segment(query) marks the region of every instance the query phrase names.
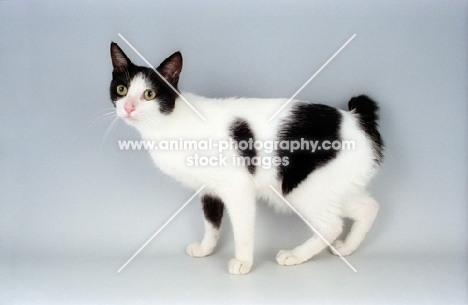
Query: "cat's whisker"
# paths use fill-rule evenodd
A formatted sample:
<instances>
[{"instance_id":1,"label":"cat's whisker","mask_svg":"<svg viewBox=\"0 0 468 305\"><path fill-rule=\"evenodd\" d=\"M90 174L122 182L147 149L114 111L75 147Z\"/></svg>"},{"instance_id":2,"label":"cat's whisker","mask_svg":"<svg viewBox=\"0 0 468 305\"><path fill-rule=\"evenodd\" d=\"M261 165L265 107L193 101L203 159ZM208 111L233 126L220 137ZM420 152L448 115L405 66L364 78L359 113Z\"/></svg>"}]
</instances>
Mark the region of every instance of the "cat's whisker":
<instances>
[{"instance_id":1,"label":"cat's whisker","mask_svg":"<svg viewBox=\"0 0 468 305\"><path fill-rule=\"evenodd\" d=\"M108 108L104 108L98 111L97 110L97 114L101 113L102 112L113 110L115 110L115 107L106 107Z\"/></svg>"},{"instance_id":2,"label":"cat's whisker","mask_svg":"<svg viewBox=\"0 0 468 305\"><path fill-rule=\"evenodd\" d=\"M146 125L148 125L147 121L146 120L146 115L143 113L137 113L139 114L134 114L134 118L138 120L140 122Z\"/></svg>"},{"instance_id":3,"label":"cat's whisker","mask_svg":"<svg viewBox=\"0 0 468 305\"><path fill-rule=\"evenodd\" d=\"M99 151L101 151L103 146L107 140L112 131L115 127L118 121L119 117L115 116L109 124L104 134L103 139L101 143Z\"/></svg>"},{"instance_id":4,"label":"cat's whisker","mask_svg":"<svg viewBox=\"0 0 468 305\"><path fill-rule=\"evenodd\" d=\"M156 127L160 126L160 124L159 124L151 118L148 114L144 113L137 113L139 114L134 114L134 117L144 124L145 124L147 128Z\"/></svg>"},{"instance_id":5,"label":"cat's whisker","mask_svg":"<svg viewBox=\"0 0 468 305\"><path fill-rule=\"evenodd\" d=\"M112 115L113 114L115 114L115 108L105 108L96 112L92 117L87 123L86 125L93 125L98 122Z\"/></svg>"},{"instance_id":6,"label":"cat's whisker","mask_svg":"<svg viewBox=\"0 0 468 305\"><path fill-rule=\"evenodd\" d=\"M107 107L109 108L105 108L101 109L94 114L95 116L99 116L103 114L108 113L115 112L115 108L113 107Z\"/></svg>"},{"instance_id":7,"label":"cat's whisker","mask_svg":"<svg viewBox=\"0 0 468 305\"><path fill-rule=\"evenodd\" d=\"M113 117L114 115L115 117L115 111L112 111L110 112L97 115L91 119L85 124L89 127L90 127L102 124L104 122L108 119Z\"/></svg>"},{"instance_id":8,"label":"cat's whisker","mask_svg":"<svg viewBox=\"0 0 468 305\"><path fill-rule=\"evenodd\" d=\"M153 120L150 116L146 115L143 116L144 122L148 125L151 125L149 126L147 127L158 127L161 125L159 124ZM148 122L152 124L148 124Z\"/></svg>"}]
</instances>

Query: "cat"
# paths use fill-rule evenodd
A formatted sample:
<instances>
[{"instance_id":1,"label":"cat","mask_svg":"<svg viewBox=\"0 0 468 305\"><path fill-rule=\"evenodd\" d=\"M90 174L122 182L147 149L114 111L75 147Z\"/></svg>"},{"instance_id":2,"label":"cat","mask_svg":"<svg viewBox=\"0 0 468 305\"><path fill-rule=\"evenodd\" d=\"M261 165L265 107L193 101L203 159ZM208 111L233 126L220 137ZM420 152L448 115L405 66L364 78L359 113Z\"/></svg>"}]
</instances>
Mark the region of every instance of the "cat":
<instances>
[{"instance_id":1,"label":"cat","mask_svg":"<svg viewBox=\"0 0 468 305\"><path fill-rule=\"evenodd\" d=\"M178 90L178 82L182 67L182 56L180 52L176 52L162 62L155 70L133 64L119 46L111 42L111 56L113 68L110 95L117 115L140 132L143 140L159 143L190 141L195 142L228 143L222 151L213 144L210 149L195 147L174 150L152 149L149 152L156 166L163 172L190 188L197 190L204 186L200 194L203 207L205 232L202 241L187 246L187 253L193 257L204 257L212 253L218 241L220 225L225 211L229 215L233 229L235 245L235 257L228 262L228 269L231 274L246 274L250 272L253 262L256 202L261 200L281 211L291 210L284 200L290 203L328 242L323 241L317 234L292 250L281 250L276 257L277 264L286 266L300 264L310 259L331 244L342 256L349 255L360 245L373 223L380 205L366 192L366 187L379 168L382 161L383 142L378 131L378 105L366 95L354 97L348 103L349 112L328 106L295 100L286 103L286 99L233 98L217 99L207 98ZM351 218L354 222L345 240L336 240L342 232L343 218ZM339 143L355 143L354 149L340 149ZM274 144L276 149L260 149L260 143ZM273 119L268 119L285 104L287 104ZM305 147L299 149L292 149L293 145L300 143ZM312 153L312 143L318 144ZM279 192L283 198L274 192L273 188Z\"/></svg>"}]
</instances>

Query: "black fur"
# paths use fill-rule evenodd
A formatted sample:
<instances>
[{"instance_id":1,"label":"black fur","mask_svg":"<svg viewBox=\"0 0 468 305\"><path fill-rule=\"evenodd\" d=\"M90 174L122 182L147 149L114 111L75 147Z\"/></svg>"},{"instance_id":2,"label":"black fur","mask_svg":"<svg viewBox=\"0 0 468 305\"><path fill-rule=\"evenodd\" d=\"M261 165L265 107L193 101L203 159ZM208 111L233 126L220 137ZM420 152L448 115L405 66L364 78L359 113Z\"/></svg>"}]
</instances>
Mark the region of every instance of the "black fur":
<instances>
[{"instance_id":1,"label":"black fur","mask_svg":"<svg viewBox=\"0 0 468 305\"><path fill-rule=\"evenodd\" d=\"M221 225L223 215L224 211L224 204L221 199L215 196L209 195L204 195L201 199L201 200L203 204L203 209L205 218L212 223L215 227L219 229Z\"/></svg>"},{"instance_id":2,"label":"black fur","mask_svg":"<svg viewBox=\"0 0 468 305\"><path fill-rule=\"evenodd\" d=\"M161 113L166 114L170 114L173 110L175 106L175 101L177 97L177 93L168 86L165 81L150 68L134 65L116 43L111 43L111 55L114 68L112 74L113 78L110 87L110 93L111 99L115 107L116 102L120 97L116 92L116 87L119 85L123 85L128 88L131 81L136 75L141 74L151 82L151 89L155 90L157 97L154 101L159 103ZM173 77L168 80L175 89L177 89L178 73L174 76L174 73L170 75L165 72L168 65L168 61L174 57L180 57L180 66L182 61L180 53L176 52L170 57L165 60L156 70L164 76ZM120 55L120 61L115 58ZM122 62L126 62L126 64L122 64Z\"/></svg>"},{"instance_id":3,"label":"black fur","mask_svg":"<svg viewBox=\"0 0 468 305\"><path fill-rule=\"evenodd\" d=\"M349 101L348 106L349 110L359 114L360 120L360 124L363 129L372 141L375 155L375 161L379 164L381 164L383 157L383 147L384 145L379 132L378 131L378 121L379 117L378 112L379 108L376 102L371 99L365 95L354 97Z\"/></svg>"},{"instance_id":4,"label":"black fur","mask_svg":"<svg viewBox=\"0 0 468 305\"><path fill-rule=\"evenodd\" d=\"M253 175L255 172L256 167L252 163L252 158L256 156L256 152L253 146L254 141L255 143L254 135L249 125L245 120L237 118L230 126L230 135L232 139L238 143L241 141L250 142L250 143L246 149L242 149L238 146L238 152L240 156L246 158L246 163L249 173Z\"/></svg>"},{"instance_id":5,"label":"black fur","mask_svg":"<svg viewBox=\"0 0 468 305\"><path fill-rule=\"evenodd\" d=\"M341 122L341 115L337 109L325 105L317 104L299 103L294 106L291 115L279 126L278 137L278 141L301 141L301 139L312 141L320 141L320 144L327 140L332 142L339 139L339 133ZM313 171L333 159L337 155L337 151L333 149L325 150L317 150L312 153L311 150L297 150L291 153L289 150L278 149L279 158L288 157L289 163L288 165L281 164L278 169L278 176L282 181L282 188L283 194L287 194L295 188Z\"/></svg>"}]
</instances>

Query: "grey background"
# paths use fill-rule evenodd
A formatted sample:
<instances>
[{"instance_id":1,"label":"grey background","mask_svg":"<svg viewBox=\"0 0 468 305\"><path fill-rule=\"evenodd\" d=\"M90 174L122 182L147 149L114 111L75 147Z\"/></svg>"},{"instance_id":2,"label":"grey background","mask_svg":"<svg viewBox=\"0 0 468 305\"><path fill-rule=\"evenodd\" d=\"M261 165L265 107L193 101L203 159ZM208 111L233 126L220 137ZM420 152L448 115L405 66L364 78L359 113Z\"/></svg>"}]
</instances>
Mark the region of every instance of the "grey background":
<instances>
[{"instance_id":1,"label":"grey background","mask_svg":"<svg viewBox=\"0 0 468 305\"><path fill-rule=\"evenodd\" d=\"M0 248L0 304L45 304L264 303L428 303L467 303L467 152L468 10L467 1L226 1L134 1L102 2L2 1L0 5ZM292 248L310 235L308 228L296 215L279 216L259 202L254 268L249 276L237 277L227 274L227 262L233 255L233 240L229 220L225 219L219 247L211 257L192 260L183 252L189 243L203 237L201 208L197 198L119 274L115 271L194 193L156 171L147 153L118 151L117 140L139 139L137 133L121 121L103 144L104 135L111 119L101 117L112 108L107 91L111 76L109 42L117 42L137 64L144 63L118 36L122 33L154 66L178 49L184 54L184 68L179 88L207 96L290 97L354 33L356 37L297 97L343 108L351 96L367 92L381 104L381 132L386 143L385 164L370 189L382 206L376 223L362 247L348 260L359 270L355 274L338 258L325 251L308 263L290 268L277 266L274 258L278 250Z\"/></svg>"}]
</instances>

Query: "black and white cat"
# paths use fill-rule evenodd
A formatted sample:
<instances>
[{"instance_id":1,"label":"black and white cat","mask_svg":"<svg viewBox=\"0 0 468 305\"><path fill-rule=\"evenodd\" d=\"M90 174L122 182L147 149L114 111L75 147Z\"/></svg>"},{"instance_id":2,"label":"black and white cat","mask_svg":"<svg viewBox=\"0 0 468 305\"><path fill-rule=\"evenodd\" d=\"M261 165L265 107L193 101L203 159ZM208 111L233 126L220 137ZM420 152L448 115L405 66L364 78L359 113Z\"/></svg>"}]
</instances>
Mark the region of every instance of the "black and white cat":
<instances>
[{"instance_id":1,"label":"black and white cat","mask_svg":"<svg viewBox=\"0 0 468 305\"><path fill-rule=\"evenodd\" d=\"M378 105L366 96L358 96L349 101L349 112L323 105L294 100L290 103L269 122L270 117L286 103L287 99L265 99L243 98L209 99L185 92L177 94L167 83L177 90L182 66L182 56L178 51L162 62L156 70L164 77L166 82L150 68L134 65L117 44L111 43L111 54L113 69L110 93L117 115L140 132L143 140L158 143L173 140L181 142L185 140L218 143L229 140L230 146L221 150L218 145L212 145L211 149L192 148L175 150L153 149L149 152L157 167L186 186L198 190L204 185L201 195L204 213L205 234L201 242L189 245L186 252L193 257L203 257L209 255L216 246L224 210L228 213L233 227L235 243L235 257L229 261L228 267L230 274L246 274L251 270L253 259L255 214L257 200L264 200L277 209L286 211L290 209L272 188L278 190L315 229L344 256L352 253L360 244L371 227L378 211L379 205L366 191L366 186L377 171L381 162L383 142L377 129ZM293 250L283 250L277 254L276 259L279 265L296 265L305 262L327 247L326 243L316 234ZM355 221L345 241L336 240L342 231L343 218L350 218ZM341 149L336 143L354 143L353 149ZM180 96L184 97L207 121L202 120ZM217 161L206 164L193 162L204 158ZM274 144L274 149L262 149L261 143ZM292 149L293 144L301 143L301 149Z\"/></svg>"}]
</instances>

